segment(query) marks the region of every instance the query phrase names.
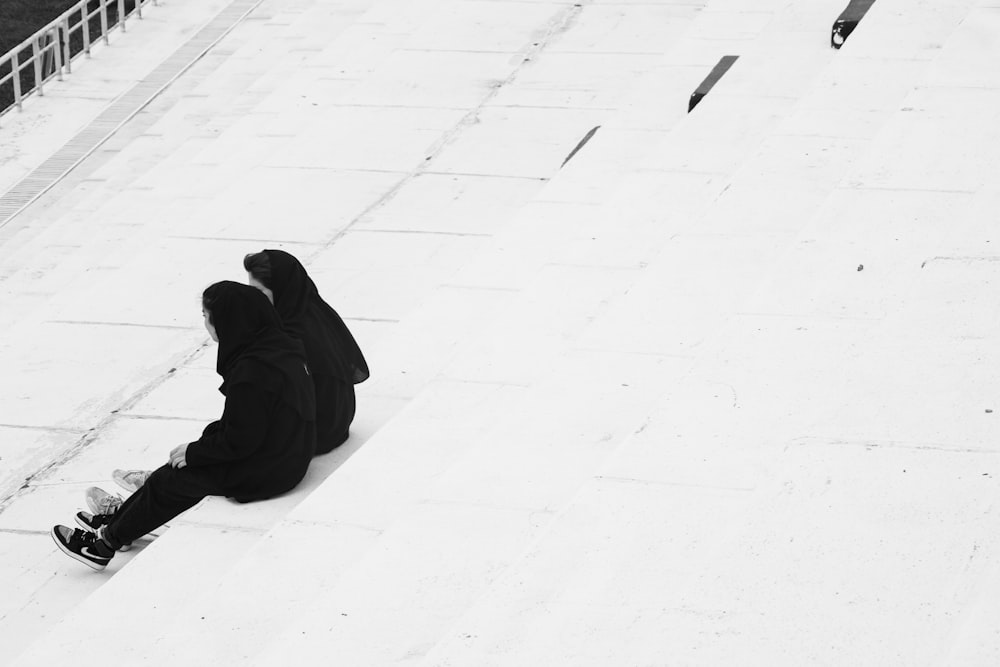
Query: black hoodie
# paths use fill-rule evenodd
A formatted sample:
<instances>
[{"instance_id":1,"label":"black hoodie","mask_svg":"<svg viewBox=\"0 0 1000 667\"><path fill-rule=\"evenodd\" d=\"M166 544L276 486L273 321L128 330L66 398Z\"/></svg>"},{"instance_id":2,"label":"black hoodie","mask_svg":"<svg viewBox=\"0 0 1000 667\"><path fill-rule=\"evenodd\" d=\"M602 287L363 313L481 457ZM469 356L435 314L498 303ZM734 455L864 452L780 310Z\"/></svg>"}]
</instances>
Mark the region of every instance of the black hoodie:
<instances>
[{"instance_id":1,"label":"black hoodie","mask_svg":"<svg viewBox=\"0 0 1000 667\"><path fill-rule=\"evenodd\" d=\"M366 361L354 338L338 313L321 298L315 285L300 262L292 255L283 250L264 250L267 255L271 270L270 288L273 294L274 304L284 326L294 336L303 341L311 372L315 375L331 376L350 384L359 384L369 378L369 371Z\"/></svg>"},{"instance_id":2,"label":"black hoodie","mask_svg":"<svg viewBox=\"0 0 1000 667\"><path fill-rule=\"evenodd\" d=\"M186 455L187 466L209 469L217 478L225 494L243 502L271 497L293 488L303 477L315 450L315 402L314 391L301 343L283 331L275 310L259 290L234 282L224 281L210 286L205 292L205 302L219 340L217 372L224 378L220 390L227 398L221 419L208 425L199 439L189 445Z\"/></svg>"}]
</instances>

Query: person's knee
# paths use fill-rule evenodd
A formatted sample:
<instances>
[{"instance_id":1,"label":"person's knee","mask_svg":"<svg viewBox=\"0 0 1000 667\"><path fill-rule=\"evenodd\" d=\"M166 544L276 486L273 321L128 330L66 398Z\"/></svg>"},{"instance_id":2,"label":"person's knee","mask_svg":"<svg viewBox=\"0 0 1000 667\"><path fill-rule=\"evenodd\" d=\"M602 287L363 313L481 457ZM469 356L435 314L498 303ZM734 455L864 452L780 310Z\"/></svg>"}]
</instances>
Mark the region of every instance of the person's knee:
<instances>
[{"instance_id":1,"label":"person's knee","mask_svg":"<svg viewBox=\"0 0 1000 667\"><path fill-rule=\"evenodd\" d=\"M179 477L186 476L185 469L174 468L167 463L151 473L144 484L151 485L155 488L174 484Z\"/></svg>"},{"instance_id":2,"label":"person's knee","mask_svg":"<svg viewBox=\"0 0 1000 667\"><path fill-rule=\"evenodd\" d=\"M204 469L187 467L181 468L174 468L169 465L165 465L153 472L144 484L152 496L158 498L200 498L210 495L220 495L221 488L217 481Z\"/></svg>"}]
</instances>

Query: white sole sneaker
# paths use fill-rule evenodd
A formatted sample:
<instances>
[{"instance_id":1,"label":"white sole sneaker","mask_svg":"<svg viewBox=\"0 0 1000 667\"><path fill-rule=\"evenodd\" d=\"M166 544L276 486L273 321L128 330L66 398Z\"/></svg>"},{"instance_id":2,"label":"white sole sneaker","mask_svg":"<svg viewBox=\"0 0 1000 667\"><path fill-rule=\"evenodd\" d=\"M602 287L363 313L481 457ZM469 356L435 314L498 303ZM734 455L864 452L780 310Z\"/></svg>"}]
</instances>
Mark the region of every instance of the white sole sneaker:
<instances>
[{"instance_id":1,"label":"white sole sneaker","mask_svg":"<svg viewBox=\"0 0 1000 667\"><path fill-rule=\"evenodd\" d=\"M98 487L89 487L85 492L85 497L86 503L90 512L96 515L105 515L115 513L125 500L116 494L111 494Z\"/></svg>"},{"instance_id":2,"label":"white sole sneaker","mask_svg":"<svg viewBox=\"0 0 1000 667\"><path fill-rule=\"evenodd\" d=\"M132 493L138 490L145 482L151 474L151 471L145 470L129 470L117 469L112 472L112 479L122 488Z\"/></svg>"}]
</instances>

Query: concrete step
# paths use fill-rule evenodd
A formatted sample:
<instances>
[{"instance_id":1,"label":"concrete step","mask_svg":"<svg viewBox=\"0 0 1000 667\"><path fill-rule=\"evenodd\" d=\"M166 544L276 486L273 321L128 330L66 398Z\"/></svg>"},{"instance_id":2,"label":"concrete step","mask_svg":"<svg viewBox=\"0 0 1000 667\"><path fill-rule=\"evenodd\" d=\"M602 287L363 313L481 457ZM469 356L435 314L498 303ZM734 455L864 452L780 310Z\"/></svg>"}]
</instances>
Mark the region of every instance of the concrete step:
<instances>
[{"instance_id":1,"label":"concrete step","mask_svg":"<svg viewBox=\"0 0 1000 667\"><path fill-rule=\"evenodd\" d=\"M453 366L459 375L466 374L481 378L485 375L488 376L491 370L503 370L494 368L486 369L485 374L483 367L474 360L471 361L471 366L468 360L464 361L460 359L449 368L449 372ZM577 283L581 275L587 275L586 271L579 270L575 271L570 270L565 272L561 280L550 276L548 280L549 289L553 289L553 285L555 285L555 291L559 291L558 285L566 284L567 279L573 283ZM430 404L436 404L442 402L439 400L429 400L427 405L418 399L418 403L411 409L407 409L405 414L410 415L426 412ZM390 503L383 516L392 517L394 512L403 512L408 502L413 502L404 497L400 502L403 504L397 506ZM565 396L568 390L567 387L561 386L550 389L548 394L540 394L538 395L550 397L548 401L541 401L542 404L551 405L552 401L552 396L556 393ZM531 304L546 303L551 302L551 297L533 302L529 299L527 305L522 305L522 308L529 308L532 315L538 316L537 305ZM606 366L611 369L621 369L622 363L620 359L621 353L616 353L611 356L615 363L606 363ZM606 270L598 272L590 272L594 277L592 282L597 283L603 281L607 282L606 275ZM659 370L658 365L650 365L647 359L640 358L641 364L635 361L635 364L648 369L655 369ZM197 607L203 609L209 604L204 600L200 600L195 603L191 603L191 607ZM405 429L405 433L413 433L412 422L404 419L404 423L411 424L409 428ZM239 580L245 581L244 575L231 575L233 581ZM611 284L604 287L613 291L620 286L616 284ZM523 317L521 318L512 318L516 321L531 321L531 317ZM466 383L460 383L458 391L463 392L468 391L467 387L461 386ZM616 441L620 440L623 434L619 434L617 437L613 436L608 439L612 441ZM562 373L552 373L561 377L568 375L564 368ZM639 409L639 405L633 400L629 402L635 409ZM510 459L513 464L519 460L517 455ZM436 423L441 423L442 419L438 417L433 420ZM593 362L584 352L583 358ZM381 501L382 505L386 506L386 500L384 497ZM479 358L479 354L473 354L468 356ZM509 439L517 442L518 438L514 437ZM505 376L508 383L511 381L509 376ZM176 647L171 644L171 650L176 650ZM244 647L244 650L250 650L249 645ZM517 434L523 437L526 435L522 432ZM420 421L414 415L411 419ZM434 444L440 445L440 441L435 441ZM568 326L567 329L572 331L572 326ZM616 414L616 411L612 410L610 414ZM594 406L587 404L588 409ZM355 550L347 550L352 554ZM576 359L577 363L580 363L580 359ZM592 357L602 355L589 355ZM420 429L415 429L418 434ZM447 391L445 395L451 395ZM364 456L376 456L367 454ZM572 485L566 488L572 489ZM226 599L230 599L226 596L222 596ZM622 412L618 411L619 417ZM572 364L568 366L572 369ZM452 392L457 391L452 388ZM650 393L655 395L655 391ZM387 463L383 459L382 463ZM249 558L247 562L252 562ZM568 377L574 377L572 374ZM575 416L579 418L580 414ZM568 278L572 275L572 279ZM440 399L440 395L436 398ZM590 400L594 400L592 396ZM387 435L383 437L391 437Z\"/></svg>"},{"instance_id":2,"label":"concrete step","mask_svg":"<svg viewBox=\"0 0 1000 667\"><path fill-rule=\"evenodd\" d=\"M190 178L191 162L219 132L220 123L230 123L262 94L248 90L261 77L274 74L274 70L291 68L300 58L284 56L283 33L302 34L308 25L321 26L331 39L362 15L371 2L348 2L320 4L326 14L318 15L314 8L306 17L286 17L288 3L276 0L258 7L267 19L251 17L230 33L224 41L163 93L35 205L4 226L4 246L9 258L3 280L15 290L34 293L37 298L20 298L3 312L0 326L24 321L37 312L46 317L55 294L74 301L74 291L90 285L79 277L93 257L80 257L79 244L100 239L107 248L94 248L98 257L114 251L123 258L145 250L162 238L165 225L175 224L170 215L183 216L184 210L171 210L170 201L194 198L201 192L212 192L226 182L224 173L209 175L209 169L195 170L199 180ZM163 164L178 164L190 172L172 188L157 188ZM227 57L241 63L248 75L237 78L221 67ZM42 272L38 268L39 256L50 260ZM176 118L185 118L187 130L180 130ZM249 49L257 59L240 56Z\"/></svg>"},{"instance_id":3,"label":"concrete step","mask_svg":"<svg viewBox=\"0 0 1000 667\"><path fill-rule=\"evenodd\" d=\"M90 430L65 423L63 435L73 436L67 455L69 461L35 477L29 492L5 513L11 531L30 531L30 521L37 521L43 507L76 505L83 488L108 473L98 465L78 463L77 448L97 442L101 447L91 449L108 470L126 459L134 466L154 455L155 444L169 431L181 440L189 438L188 431L201 420L215 416L220 399L207 389L211 386L211 353L166 360L154 370L154 377L166 378L168 366L179 368L177 377L137 388L134 392L125 387L105 406L94 406L99 414L107 414L112 404L131 394L137 399L118 415L107 418ZM196 294L202 285L183 285L188 280L206 281L199 276L216 264L221 274L227 271L217 260L218 246L200 244L193 253L186 250L190 245L162 235L162 229L145 216L126 222L130 215L149 210L150 198L134 194L117 218L121 229L105 233L104 245L120 254L128 241L137 250L133 256L115 256L105 261L106 278L83 282L70 291L53 287L44 313L60 312L62 321L117 331L123 323L139 331L164 329L170 335L192 338L184 347L190 350L202 336L195 327L175 319L163 320L164 313L185 311L180 301L174 309L161 302L130 298L122 289L133 290L144 283L141 279L125 286L115 281L114 272L145 277L145 284L168 285L178 293ZM275 504L275 514L263 514L255 525L234 521L231 529L244 538L216 549L221 562L226 562L273 517L285 511ZM45 228L45 242L69 244L63 230ZM91 267L78 247L72 256L75 268L81 273ZM38 329L38 324L24 320L18 324L26 337ZM114 165L129 164L132 159L125 157L107 162L107 173L114 173ZM51 416L39 415L38 426L49 434ZM64 279L74 272L53 258L53 269L59 268ZM73 229L81 244L92 240L85 229ZM53 372L66 369L57 357L46 363ZM95 355L105 378L107 354ZM88 345L70 355L74 359L87 356ZM391 396L375 404L399 404L401 399ZM177 259L179 263L162 263L164 251ZM104 211L125 203L119 198L105 205ZM148 552L151 559L164 548L162 542ZM134 354L120 355L124 367ZM196 519L190 521L196 534L200 525ZM183 595L181 588L172 588L172 595ZM58 277L46 271L53 285ZM107 229L108 218L102 218L103 228ZM118 341L104 336L110 344Z\"/></svg>"},{"instance_id":4,"label":"concrete step","mask_svg":"<svg viewBox=\"0 0 1000 667\"><path fill-rule=\"evenodd\" d=\"M322 592L314 594L315 601L303 609L281 637L271 642L263 654L256 654L258 664L267 664L279 655L305 656L332 642L346 655L363 664L372 664L424 655L427 640L448 620L448 610L459 608L475 595L468 587L489 580L497 570L497 560L504 560L511 544L530 544L531 516L516 501L534 498L543 484L532 484L522 478L550 480L554 469L543 465L539 471L533 466L547 457L535 451L543 446L545 430L529 420L529 425L508 427L496 424L507 414L534 414L530 408L515 410L494 390L495 403L482 411L491 409L499 415L492 420L484 418L479 422L485 428L476 441L483 446L444 469L436 471L430 491L421 496L423 502L414 502L407 513L390 502L390 512L382 513L383 498L358 498L359 489L338 485L336 500L328 497L325 506L349 507L343 514L327 510L323 514L326 528L363 525L373 531L382 530L376 543L370 536L359 537L354 544L372 554L356 561L355 567L338 574L332 571L341 561L331 564L329 569L318 566L317 577L323 583ZM614 492L616 482L649 479L653 490L648 493L640 488L643 484L633 484L635 491L617 492L620 497L631 498L630 515L611 514L617 522L626 522L630 516L643 519L625 524L629 543L641 551L644 537L655 533L656 522L664 520L664 513L653 513L648 517L643 516L645 502L653 500L661 470L666 472L668 489L661 494L674 499L681 497L676 485L683 485L682 475L673 475L668 465L645 471L641 460L628 466L610 465L613 470L606 475L601 473L596 495L590 488L583 489L582 510L604 507L602 498ZM558 633L541 633L537 636L515 620L519 609L506 606L500 616L516 634L503 638L502 648L528 661L554 659L567 647L551 638ZM722 498L712 506L728 512L744 503L742 484L755 470L741 476L739 466L746 462L746 457L734 457L734 464L717 457L717 448L708 445L704 451L722 466L717 484L706 492ZM689 402L673 402L668 416L683 415L685 407L698 405L699 411L690 413L689 424L702 429L713 413L706 408L717 408L733 399L723 386L711 386L712 375L697 378L697 399ZM469 406L464 404L452 411L447 405L448 392L421 406L428 412L421 418L410 414L409 424L450 424L469 419ZM581 543L594 549L594 542L580 537L587 532L586 523L575 519L580 506L571 508L575 520L560 526L560 535L570 542L560 541L556 557L567 560L566 567L571 568L581 552L573 547ZM544 577L552 577L553 571L545 568L534 581L537 588L525 592L518 584L524 580L513 573L506 579L523 606L535 601L540 614L559 612L559 602L543 607L534 596L558 595L558 591L544 586ZM468 654L457 652L470 644L479 650L472 654L474 660L504 662L497 656L497 642L486 640L480 644L475 633L454 633L450 648L456 649L457 663ZM270 571L276 571L283 558L292 559L296 545L301 545L290 532L281 536L290 542L286 547L275 543L268 550ZM596 549L593 572L620 572L632 574L626 562L616 560L617 567L600 570L607 558L625 557L618 547L609 546L606 550ZM593 651L608 650L590 616L584 613L582 621L591 623L580 628L577 640L594 638L586 646ZM697 506L681 505L684 523L676 526L693 532L706 518ZM655 571L656 555L652 553L647 567L623 580L637 588L649 581ZM600 594L603 589L593 590L584 579L569 583L567 604L571 607L574 595ZM707 444L703 439L692 442L692 447L679 454L689 468L697 460L699 447ZM513 473L505 474L503 466L509 461L520 472L521 495L501 481L517 479ZM628 647L638 659L650 659L654 648L637 640ZM301 588L293 588L287 604L280 607L285 614L291 608L299 609L303 598ZM392 471L391 455L387 453L368 472L374 479L379 471ZM572 654L579 659L592 654L593 665L608 659L608 655L581 650ZM421 440L420 434L404 443L402 433L393 453L397 454ZM662 431L649 438L647 448L660 446L669 436ZM428 664L448 664L449 654L425 656ZM746 279L739 269L725 275L732 284L740 284ZM351 463L358 466L368 463L369 452L377 451L370 446ZM391 512L397 512L398 522L386 530L379 527ZM726 436L737 437L740 431L720 428L719 443L726 444ZM766 262L757 262L757 285L770 267ZM644 320L618 320L619 325L642 327ZM565 465L568 461L579 462L574 456L553 456L553 460ZM313 496L317 498L343 479L339 476ZM518 639L521 635L534 639L522 651ZM196 643L203 648L207 633L198 630ZM705 283L714 280L707 272L709 264L703 263L702 271ZM538 513L557 505L540 503L533 508ZM830 180L829 188L837 181L821 172L814 178ZM270 596L279 588L272 580L266 586ZM399 462L403 470L412 471L412 461ZM652 629L648 622L637 626L646 634ZM561 422L563 436L567 420L559 420L561 413L552 420ZM489 494L499 488L504 489L499 498ZM711 482L697 480L694 485L712 486ZM253 579L241 568L241 580ZM592 437L595 431L585 427L580 429ZM262 626L246 621L250 628L259 630ZM449 436L435 436L435 445ZM530 318L512 319L520 323L531 322ZM344 540L348 539L339 530L333 534ZM483 625L483 634L489 634L491 626ZM536 404L529 397L521 406ZM175 646L171 640L164 638L163 645ZM456 375L448 368L448 375L454 382ZM509 345L523 351L524 346L514 343ZM701 357L694 353L688 360L694 361ZM661 503L668 515L672 507ZM640 589L635 596L645 602ZM369 507L377 504L379 511L373 512ZM319 524L319 512L311 517ZM669 396L676 400L684 391ZM393 482L398 482L391 472L387 474ZM462 433L456 437L464 440L468 434ZM766 401L766 390L758 394ZM390 482L385 485L395 490L396 485ZM489 600L481 608L490 610ZM480 405L489 403L489 399L482 398ZM481 368L474 375L482 379ZM306 527L296 526L303 535ZM754 423L766 422L768 415ZM809 162L800 158L800 167ZM766 375L758 368L758 378ZM419 434L427 431L406 429ZM185 627L194 628L198 625L191 623ZM687 267L697 266L693 260ZM692 585L684 590L696 590ZM565 373L551 375L565 377Z\"/></svg>"},{"instance_id":5,"label":"concrete step","mask_svg":"<svg viewBox=\"0 0 1000 667\"><path fill-rule=\"evenodd\" d=\"M5 370L2 463L3 512L0 519L7 580L19 582L4 600L2 632L10 658L68 612L106 577L84 579L48 569L51 546L45 525L68 522L74 509L82 506L82 490L92 484L107 485L109 470L120 465L156 466L163 456L163 442L185 441L195 437L205 421L218 417L221 399L215 390L214 352L202 356L205 337L193 315L201 288L231 270L210 246L172 242L161 225L148 223L158 205L131 192L117 193L118 183L106 188L88 187L86 174L60 192L54 192L17 223L30 221L4 240L6 265L3 349ZM96 164L116 163L123 182L134 176L142 151L116 159L95 157ZM235 532L249 539L281 514L259 513L260 524L234 523ZM359 421L357 442L363 441L366 428L375 429L379 411L377 399L367 406L373 422ZM116 137L120 149L132 136L126 129ZM80 205L90 194L101 206ZM149 289L157 291L163 299L148 299ZM168 304L174 286L179 301ZM209 67L197 80L214 75ZM52 398L52 386L64 388ZM81 198L72 188L82 184ZM65 508L55 516L52 507Z\"/></svg>"},{"instance_id":6,"label":"concrete step","mask_svg":"<svg viewBox=\"0 0 1000 667\"><path fill-rule=\"evenodd\" d=\"M918 261L949 238L964 237L965 252L989 250L977 227L994 192L936 193L917 186L884 191L867 185L872 173L907 175L912 159L953 159L971 152L965 129L991 103L985 88L974 106L951 100L929 81L967 71L979 59L956 58L990 18L984 10L967 7L965 20L938 28L951 37L922 79L908 79L910 94L881 110L889 120L847 173L846 184L804 223L793 257L780 255L728 325L699 345L692 366L642 430L624 444L517 566L510 569L424 660L425 664L649 663L664 655L708 665L745 654L762 663L799 664L818 661L858 664L923 662L931 654L968 664L987 662L998 651L991 629L961 618L968 603L988 617L995 583L995 551L983 505L992 496L988 414L955 400L990 394L985 347L957 343L985 330L985 309L970 286L990 279L989 265L966 257L966 267L927 274ZM917 107L923 115L959 119L940 128L945 143L903 153L924 132L896 130ZM856 269L848 257L851 248L879 258L876 276ZM942 348L965 347L940 365L930 361ZM964 224L957 233L942 224L947 209ZM616 314L620 327L640 327L646 322ZM916 347L933 366L931 370L909 356ZM938 331L929 322L945 314L951 323ZM687 273L689 280L718 282L720 277ZM917 402L930 414L916 416L905 407ZM803 156L789 164L804 169L811 163ZM883 67L882 78L894 69L892 63L868 64ZM950 300L958 293L970 296L961 306ZM990 148L974 153L983 165ZM871 98L852 96L860 108Z\"/></svg>"},{"instance_id":7,"label":"concrete step","mask_svg":"<svg viewBox=\"0 0 1000 667\"><path fill-rule=\"evenodd\" d=\"M607 449L594 439L598 432L616 444L645 410L621 387L606 395L595 389L627 370L645 397L654 397L665 368L680 372L669 360L650 365L647 357L605 346L589 350L591 327L580 332L580 324L607 295L619 294L632 280L608 280L607 251L589 253L576 249L584 268L565 267L538 252L515 284L523 288L516 298L502 294L493 304L511 303L491 320L528 323L539 330L499 329L464 345L434 385L420 392L413 404L332 479L275 530L223 582L246 581L250 573L273 572L277 563L292 562L317 531L336 536L345 547L335 556L345 569L324 569L323 553L312 551L319 582L330 586L303 591L303 581L266 580L270 591L288 586L295 594L285 599L305 620L297 630L310 633L304 639L289 629L257 659L265 664L287 651L305 654L319 642L315 630L334 628L347 655L363 658L427 654L427 638L435 637L476 600L484 581L491 581L543 534L553 518L607 456ZM648 276L690 278L691 274L663 268L666 260L683 259L688 249L688 267L698 267L696 249L703 256L713 251L707 244L689 238L655 257ZM371 622L405 617L409 622L392 642L366 642L365 637L385 638L385 627ZM550 230L545 242L585 241L579 230ZM496 274L466 269L468 284L496 286ZM144 556L171 560L166 550L183 548L164 541L155 543ZM577 466L553 486L547 473L567 462ZM205 637L192 618L185 618L182 636ZM563 443L565 423L580 423L582 435ZM524 474L524 460L543 462L527 481L512 482ZM584 284L594 292L587 297L561 298ZM774 125L762 114L763 123L751 126L760 138ZM598 309L596 328L606 322L615 302L610 309ZM489 549L465 537L470 534L491 540ZM430 482L430 487L413 483L414 469ZM525 423L508 424L507 414L525 415ZM680 345L689 349L696 333L690 329ZM417 603L435 594L439 607ZM699 192L694 192L689 210L698 211ZM637 411L631 418L614 418L631 407ZM520 222L545 220L523 212ZM712 164L721 174L732 174L719 161ZM413 622L413 609L425 609L425 616ZM742 166L749 151L745 150L732 163ZM645 327L649 319L621 319ZM457 539L456 527L467 527L470 532ZM222 614L208 614L208 621L222 622ZM512 341L501 334L513 332L523 336ZM336 604L316 597L336 594ZM552 650L552 645L530 645L534 650ZM482 352L497 354L484 364ZM558 405L569 406L554 414L547 413ZM705 320L705 331L719 326ZM484 378L499 385L478 385ZM165 637L160 646L175 648ZM683 129L699 130L695 121ZM462 449L471 439L476 449ZM439 562L456 564L437 570ZM681 364L699 353L695 348ZM701 295L692 290L689 303ZM428 545L432 535L443 539Z\"/></svg>"}]
</instances>

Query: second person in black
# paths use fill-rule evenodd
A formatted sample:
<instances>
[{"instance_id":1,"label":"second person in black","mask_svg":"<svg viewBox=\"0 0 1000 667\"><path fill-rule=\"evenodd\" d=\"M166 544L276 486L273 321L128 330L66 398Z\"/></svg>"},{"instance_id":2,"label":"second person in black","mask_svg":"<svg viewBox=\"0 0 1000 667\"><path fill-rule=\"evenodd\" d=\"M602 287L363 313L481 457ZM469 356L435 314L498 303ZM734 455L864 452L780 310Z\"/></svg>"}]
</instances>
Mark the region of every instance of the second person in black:
<instances>
[{"instance_id":1,"label":"second person in black","mask_svg":"<svg viewBox=\"0 0 1000 667\"><path fill-rule=\"evenodd\" d=\"M327 453L347 440L356 409L355 385L369 378L369 370L365 359L353 336L337 312L321 298L317 288L303 266L292 254L279 250L267 249L245 256L243 264L248 273L249 284L263 291L272 301L286 330L303 342L315 388L317 407L317 454Z\"/></svg>"}]
</instances>

